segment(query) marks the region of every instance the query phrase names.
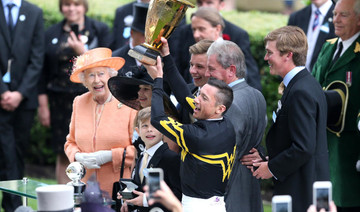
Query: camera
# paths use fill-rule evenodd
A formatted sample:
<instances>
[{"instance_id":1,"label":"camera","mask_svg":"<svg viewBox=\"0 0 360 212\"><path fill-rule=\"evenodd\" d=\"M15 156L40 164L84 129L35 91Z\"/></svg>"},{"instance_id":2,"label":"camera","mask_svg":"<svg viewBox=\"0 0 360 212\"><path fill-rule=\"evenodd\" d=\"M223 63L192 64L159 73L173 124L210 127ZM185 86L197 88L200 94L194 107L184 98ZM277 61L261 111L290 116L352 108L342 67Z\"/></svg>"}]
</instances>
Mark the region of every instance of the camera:
<instances>
[{"instance_id":1,"label":"camera","mask_svg":"<svg viewBox=\"0 0 360 212\"><path fill-rule=\"evenodd\" d=\"M160 189L160 183L163 179L163 170L160 168L149 168L151 169L146 169L145 173L146 179L147 184L149 189L149 199L154 198L153 194L159 189Z\"/></svg>"},{"instance_id":2,"label":"camera","mask_svg":"<svg viewBox=\"0 0 360 212\"><path fill-rule=\"evenodd\" d=\"M291 212L292 210L292 199L290 195L275 195L272 199L272 212Z\"/></svg>"},{"instance_id":3,"label":"camera","mask_svg":"<svg viewBox=\"0 0 360 212\"><path fill-rule=\"evenodd\" d=\"M321 211L319 210L323 208L326 210L324 211L329 211L329 205L332 200L332 185L330 181L318 181L313 183L313 203L315 206L317 211Z\"/></svg>"}]
</instances>

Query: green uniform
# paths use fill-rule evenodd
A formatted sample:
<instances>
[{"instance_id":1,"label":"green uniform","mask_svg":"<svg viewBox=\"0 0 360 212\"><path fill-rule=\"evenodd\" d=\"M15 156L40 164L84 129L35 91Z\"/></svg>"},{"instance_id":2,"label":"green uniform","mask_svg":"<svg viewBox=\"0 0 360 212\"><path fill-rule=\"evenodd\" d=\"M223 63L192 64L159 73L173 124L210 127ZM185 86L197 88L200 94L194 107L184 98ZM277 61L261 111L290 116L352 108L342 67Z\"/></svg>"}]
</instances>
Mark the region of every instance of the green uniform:
<instances>
[{"instance_id":1,"label":"green uniform","mask_svg":"<svg viewBox=\"0 0 360 212\"><path fill-rule=\"evenodd\" d=\"M314 67L312 73L322 86L325 87L335 80L339 80L350 83L348 104L346 113L344 131L338 136L328 131L327 135L328 139L329 157L331 181L333 185L333 199L336 205L342 207L360 207L360 172L357 172L355 166L360 154L360 134L357 128L357 120L360 107L360 35L337 61L334 65L330 65L337 46L338 38L330 40L324 44ZM351 74L351 79L346 76Z\"/></svg>"}]
</instances>

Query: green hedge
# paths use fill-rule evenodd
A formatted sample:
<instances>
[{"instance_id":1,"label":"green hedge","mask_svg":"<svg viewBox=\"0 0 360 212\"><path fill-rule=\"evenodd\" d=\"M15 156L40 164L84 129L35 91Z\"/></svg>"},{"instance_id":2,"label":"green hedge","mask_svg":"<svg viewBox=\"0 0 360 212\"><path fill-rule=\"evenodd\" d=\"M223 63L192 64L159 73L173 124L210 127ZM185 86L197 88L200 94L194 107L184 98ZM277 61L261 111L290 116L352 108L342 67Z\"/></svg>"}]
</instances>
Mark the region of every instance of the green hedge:
<instances>
[{"instance_id":1,"label":"green hedge","mask_svg":"<svg viewBox=\"0 0 360 212\"><path fill-rule=\"evenodd\" d=\"M268 65L263 59L265 54L263 38L269 32L279 27L286 25L288 17L284 15L267 13L256 11L243 12L231 11L225 11L221 13L226 19L243 28L249 32L252 53L259 66L261 73L261 81L263 88L263 93L267 102L267 108L269 123L270 123L272 111L276 108L277 100L280 98L277 93L277 87L279 82L278 78L270 75ZM49 147L50 143L48 142L50 135L49 130L41 127L37 120L32 130L31 144L29 150L28 160L32 162L48 164L54 163L55 157ZM98 20L105 22L112 28L116 8L121 5L130 2L129 0L109 0L105 1L89 0L89 10L87 15ZM58 7L58 1L30 0L30 1L42 8L44 13L45 26L48 27L63 19ZM195 9L190 8L187 13L188 18Z\"/></svg>"}]
</instances>

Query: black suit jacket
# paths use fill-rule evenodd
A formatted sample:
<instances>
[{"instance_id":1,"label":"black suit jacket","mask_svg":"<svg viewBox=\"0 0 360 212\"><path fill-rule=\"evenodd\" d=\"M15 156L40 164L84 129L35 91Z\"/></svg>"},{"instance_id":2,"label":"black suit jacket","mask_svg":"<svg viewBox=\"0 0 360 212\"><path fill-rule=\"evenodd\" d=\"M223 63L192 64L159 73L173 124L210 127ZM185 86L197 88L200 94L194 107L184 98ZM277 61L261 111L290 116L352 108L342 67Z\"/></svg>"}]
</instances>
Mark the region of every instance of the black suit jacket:
<instances>
[{"instance_id":1,"label":"black suit jacket","mask_svg":"<svg viewBox=\"0 0 360 212\"><path fill-rule=\"evenodd\" d=\"M328 33L321 30L320 30L316 43L313 53L310 65L310 69L312 69L317 59L321 49L326 40L336 37L334 27L332 20L333 15L334 5L332 5L324 18L323 23L322 21L321 26L324 25L328 25L329 27L329 31ZM308 6L298 11L291 14L288 21L288 25L297 26L299 27L307 34L308 29L311 15L312 13L311 5Z\"/></svg>"},{"instance_id":2,"label":"black suit jacket","mask_svg":"<svg viewBox=\"0 0 360 212\"><path fill-rule=\"evenodd\" d=\"M178 199L181 200L182 192L181 193L180 175L179 173L180 169L180 156L174 152L169 149L168 145L165 143L159 147L149 162L147 168L162 168L164 175L164 180ZM135 172L133 180L136 185L140 186L138 190L142 191L143 186L146 185L146 176L141 184L139 173L140 166L141 162L140 157L135 167ZM159 207L159 204L156 204L148 208L142 207L137 208L141 211L149 211L153 207ZM162 208L167 211L163 206Z\"/></svg>"},{"instance_id":3,"label":"black suit jacket","mask_svg":"<svg viewBox=\"0 0 360 212\"><path fill-rule=\"evenodd\" d=\"M87 91L87 90L83 85L70 82L70 77L61 70L60 65L61 61L65 60L62 52L60 52L65 50L59 45L64 45L60 40L64 35L63 27L66 21L67 20L63 20L58 23L53 25L46 30L45 35L45 58L43 70L41 79L39 82L39 93L46 93L47 89L53 91L57 92L76 93L83 93ZM110 47L111 37L109 27L104 23L95 20L85 16L85 27L84 34L86 34L88 38L87 44L89 49L100 47ZM71 51L72 54L66 55L65 59L66 58L76 57L75 52ZM59 86L59 81L63 80L67 82L60 84L64 86ZM69 62L69 68L71 71L72 63L73 62Z\"/></svg>"},{"instance_id":4,"label":"black suit jacket","mask_svg":"<svg viewBox=\"0 0 360 212\"><path fill-rule=\"evenodd\" d=\"M4 14L2 3L0 3L0 83L0 95L6 91L19 91L24 98L18 108L31 109L36 109L38 105L37 96L37 84L40 76L44 58L44 31L42 10L36 6L26 1L22 1L21 7L19 11L19 16L14 31L13 42L11 42L10 34L8 30L7 23ZM12 59L10 74L11 72L11 83L4 83L2 77L6 74L8 67L8 60Z\"/></svg>"},{"instance_id":5,"label":"black suit jacket","mask_svg":"<svg viewBox=\"0 0 360 212\"><path fill-rule=\"evenodd\" d=\"M124 66L120 69L122 74L123 73L126 72L127 69L130 69L134 67L137 67L136 59L128 55L128 51L130 50L130 46L131 45L127 44L122 47L114 51L113 50L112 56L115 57L121 57L125 59L125 63ZM120 74L120 71L119 72Z\"/></svg>"},{"instance_id":6,"label":"black suit jacket","mask_svg":"<svg viewBox=\"0 0 360 212\"><path fill-rule=\"evenodd\" d=\"M297 74L290 82L284 91L281 101L281 109L278 111L276 120L269 130L266 140L266 144L269 156L269 160L268 165L271 172L278 180L274 179L274 195L292 195L293 212L301 212L306 211L310 204L312 204L312 190L313 182L329 180L329 172L328 155L326 131L327 109L327 103L322 89L320 85L310 74L305 68Z\"/></svg>"},{"instance_id":7,"label":"black suit jacket","mask_svg":"<svg viewBox=\"0 0 360 212\"><path fill-rule=\"evenodd\" d=\"M137 2L135 1L132 2L124 5L117 8L115 13L115 17L113 27L113 42L110 49L115 50L121 48L126 45L129 44L130 32L130 26L126 25L125 21L127 17L133 16L133 5ZM178 39L177 31L179 31L175 29L175 30L172 34L169 40L170 48L175 45L176 42L177 44L177 37ZM187 24L186 23L186 19L185 16L179 24L179 26Z\"/></svg>"},{"instance_id":8,"label":"black suit jacket","mask_svg":"<svg viewBox=\"0 0 360 212\"><path fill-rule=\"evenodd\" d=\"M223 34L229 36L231 41L237 44L241 49L244 54L247 69L246 78L247 83L251 86L261 91L260 75L257 63L256 62L251 53L250 46L250 42L248 33L243 29L231 23L224 19L225 25L224 29ZM179 27L179 37L177 45L176 51L171 51L171 53L175 59L176 64L180 73L188 83L192 82L192 79L189 73L189 66L190 58L189 47L195 43L195 42L190 24Z\"/></svg>"},{"instance_id":9,"label":"black suit jacket","mask_svg":"<svg viewBox=\"0 0 360 212\"><path fill-rule=\"evenodd\" d=\"M127 44L128 44L130 36L130 31L127 33L123 31L125 30L131 30L129 29L131 28L125 29L125 27L129 27L130 26L126 26L125 19L128 16L132 16L133 14L133 6L136 1L132 1L134 2L129 3L117 8L115 14L115 16L113 28L113 42L111 46L113 50L120 48Z\"/></svg>"}]
</instances>

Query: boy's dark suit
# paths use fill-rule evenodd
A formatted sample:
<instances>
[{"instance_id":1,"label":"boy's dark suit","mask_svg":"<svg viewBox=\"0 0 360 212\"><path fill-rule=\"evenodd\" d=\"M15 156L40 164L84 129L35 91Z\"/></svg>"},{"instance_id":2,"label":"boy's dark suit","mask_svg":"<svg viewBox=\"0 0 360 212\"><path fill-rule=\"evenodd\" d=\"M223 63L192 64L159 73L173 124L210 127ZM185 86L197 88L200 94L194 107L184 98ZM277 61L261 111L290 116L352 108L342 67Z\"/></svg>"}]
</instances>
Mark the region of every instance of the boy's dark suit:
<instances>
[{"instance_id":1,"label":"boy's dark suit","mask_svg":"<svg viewBox=\"0 0 360 212\"><path fill-rule=\"evenodd\" d=\"M12 112L5 110L0 106L0 167L0 180L8 180L21 179L24 174L24 164L23 160L24 156L23 151L27 148L30 131L36 109L38 105L37 98L37 83L40 76L43 63L44 51L44 34L42 10L26 1L21 1L18 18L13 30L13 37L11 38L4 12L3 4L0 0L0 95L7 91L17 91L22 94L23 99L18 107ZM2 205L5 211L12 211L21 204L20 197L14 200L10 195L3 193ZM8 61L12 59L10 74L11 72L11 83L5 83L2 79L8 69Z\"/></svg>"},{"instance_id":2,"label":"boy's dark suit","mask_svg":"<svg viewBox=\"0 0 360 212\"><path fill-rule=\"evenodd\" d=\"M148 164L147 168L162 168L164 173L164 180L171 189L177 198L180 200L182 195L181 188L179 170L180 172L180 159L179 155L169 149L168 145L165 143L159 147L154 154L150 160ZM141 156L137 162L135 169L135 174L133 179L134 183L138 185L141 192L143 187L146 183L146 176L141 184L139 172L142 156ZM156 204L150 207L139 207L138 210L143 211L148 211L154 207L159 207L159 204ZM164 211L168 211L163 207L162 207Z\"/></svg>"},{"instance_id":3,"label":"boy's dark suit","mask_svg":"<svg viewBox=\"0 0 360 212\"><path fill-rule=\"evenodd\" d=\"M274 195L292 195L292 200L293 212L305 212L312 202L312 190L313 182L318 181L325 181L329 180L329 171L326 132L327 108L327 103L322 88L305 68L296 75L293 78L285 89L277 115L276 120L269 130L266 140L266 144L269 156L268 166L274 177Z\"/></svg>"},{"instance_id":4,"label":"boy's dark suit","mask_svg":"<svg viewBox=\"0 0 360 212\"><path fill-rule=\"evenodd\" d=\"M317 59L321 49L326 40L336 37L335 32L334 25L332 21L334 6L335 5L332 5L324 18L323 22L319 27L326 25L329 27L329 32L325 32L320 29L320 30L313 53L310 65L310 66L311 71ZM299 27L307 34L308 29L312 12L312 8L311 5L308 6L298 11L291 14L288 23L288 25L297 26Z\"/></svg>"},{"instance_id":5,"label":"boy's dark suit","mask_svg":"<svg viewBox=\"0 0 360 212\"><path fill-rule=\"evenodd\" d=\"M136 60L128 55L128 51L130 50L130 46L131 45L127 44L122 47L116 50L112 53L112 57L121 57L125 59L125 63L121 70L126 70L132 67L137 67L137 65ZM124 73L124 71L121 72Z\"/></svg>"}]
</instances>

